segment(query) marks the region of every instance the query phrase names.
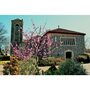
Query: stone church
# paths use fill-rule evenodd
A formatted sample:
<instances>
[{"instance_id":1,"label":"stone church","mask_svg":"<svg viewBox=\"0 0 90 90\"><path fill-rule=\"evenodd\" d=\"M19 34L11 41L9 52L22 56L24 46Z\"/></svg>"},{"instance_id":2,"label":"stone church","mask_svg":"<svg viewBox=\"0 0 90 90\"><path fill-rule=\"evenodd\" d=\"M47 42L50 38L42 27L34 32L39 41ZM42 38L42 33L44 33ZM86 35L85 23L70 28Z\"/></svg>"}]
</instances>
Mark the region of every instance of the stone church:
<instances>
[{"instance_id":1,"label":"stone church","mask_svg":"<svg viewBox=\"0 0 90 90\"><path fill-rule=\"evenodd\" d=\"M58 28L51 30L47 31L44 35L49 35L51 39L53 42L52 46L49 48L53 50L53 53L52 51L51 56L57 57L61 57L65 59L69 58L73 58L72 59L76 57L80 54L83 54L85 49L85 43L84 39L85 33L78 32L74 31L61 28L58 27ZM11 42L14 46L15 43L19 44L22 43L23 38L22 34L23 26L23 20L17 19L13 20L11 22ZM19 29L20 31L20 32L18 31Z\"/></svg>"},{"instance_id":2,"label":"stone church","mask_svg":"<svg viewBox=\"0 0 90 90\"><path fill-rule=\"evenodd\" d=\"M47 35L49 35L51 38L53 42L52 47L51 45L51 50L53 50L51 54L51 56L61 57L65 59L72 58L72 59L76 57L80 54L83 54L85 49L85 43L84 39L85 33L78 32L70 30L64 29L57 27L59 28L57 28L53 30L48 31L44 34Z\"/></svg>"}]
</instances>

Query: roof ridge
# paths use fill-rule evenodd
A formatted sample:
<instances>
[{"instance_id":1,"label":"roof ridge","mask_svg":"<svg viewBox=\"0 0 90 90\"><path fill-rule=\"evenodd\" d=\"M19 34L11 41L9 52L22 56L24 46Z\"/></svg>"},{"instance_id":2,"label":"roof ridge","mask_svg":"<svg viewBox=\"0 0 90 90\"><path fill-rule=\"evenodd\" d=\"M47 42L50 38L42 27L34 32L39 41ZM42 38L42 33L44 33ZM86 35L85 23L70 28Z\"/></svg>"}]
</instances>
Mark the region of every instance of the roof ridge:
<instances>
[{"instance_id":1,"label":"roof ridge","mask_svg":"<svg viewBox=\"0 0 90 90\"><path fill-rule=\"evenodd\" d=\"M52 30L45 32L48 33L58 33L69 34L73 34L82 35L86 35L86 34L81 32L69 30L70 29L59 28L55 28L57 29L52 29Z\"/></svg>"}]
</instances>

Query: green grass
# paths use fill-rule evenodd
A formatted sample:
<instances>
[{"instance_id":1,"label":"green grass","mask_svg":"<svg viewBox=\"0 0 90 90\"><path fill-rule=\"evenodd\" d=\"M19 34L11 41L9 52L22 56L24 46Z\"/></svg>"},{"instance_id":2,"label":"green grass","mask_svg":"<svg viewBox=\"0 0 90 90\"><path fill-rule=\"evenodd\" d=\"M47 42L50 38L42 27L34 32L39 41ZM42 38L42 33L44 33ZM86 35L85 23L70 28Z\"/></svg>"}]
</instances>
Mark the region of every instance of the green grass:
<instances>
[{"instance_id":1,"label":"green grass","mask_svg":"<svg viewBox=\"0 0 90 90\"><path fill-rule=\"evenodd\" d=\"M11 61L0 61L0 65L10 62Z\"/></svg>"}]
</instances>

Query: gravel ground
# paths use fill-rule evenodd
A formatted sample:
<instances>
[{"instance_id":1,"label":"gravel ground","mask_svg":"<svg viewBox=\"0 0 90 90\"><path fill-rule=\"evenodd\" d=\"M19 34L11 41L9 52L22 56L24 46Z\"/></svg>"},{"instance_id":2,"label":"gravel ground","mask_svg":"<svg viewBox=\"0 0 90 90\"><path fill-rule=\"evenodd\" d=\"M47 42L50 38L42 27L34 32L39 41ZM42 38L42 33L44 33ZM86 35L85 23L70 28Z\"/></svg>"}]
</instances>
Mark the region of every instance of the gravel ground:
<instances>
[{"instance_id":1,"label":"gravel ground","mask_svg":"<svg viewBox=\"0 0 90 90\"><path fill-rule=\"evenodd\" d=\"M51 66L46 66L42 67L40 67L38 68L44 71L48 70L50 67ZM57 65L56 67L58 67Z\"/></svg>"},{"instance_id":2,"label":"gravel ground","mask_svg":"<svg viewBox=\"0 0 90 90\"><path fill-rule=\"evenodd\" d=\"M86 70L87 74L90 75L90 63L88 64L83 64L83 66Z\"/></svg>"},{"instance_id":3,"label":"gravel ground","mask_svg":"<svg viewBox=\"0 0 90 90\"><path fill-rule=\"evenodd\" d=\"M3 75L3 65L0 65L0 75Z\"/></svg>"}]
</instances>

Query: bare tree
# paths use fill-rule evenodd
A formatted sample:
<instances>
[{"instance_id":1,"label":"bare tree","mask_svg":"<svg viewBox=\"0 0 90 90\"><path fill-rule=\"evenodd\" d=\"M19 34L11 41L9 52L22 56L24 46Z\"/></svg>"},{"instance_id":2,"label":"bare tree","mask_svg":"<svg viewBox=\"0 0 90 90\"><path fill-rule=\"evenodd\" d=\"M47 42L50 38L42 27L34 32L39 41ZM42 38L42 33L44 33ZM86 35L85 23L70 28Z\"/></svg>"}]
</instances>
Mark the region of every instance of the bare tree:
<instances>
[{"instance_id":1,"label":"bare tree","mask_svg":"<svg viewBox=\"0 0 90 90\"><path fill-rule=\"evenodd\" d=\"M6 31L4 26L1 22L0 25L0 44L2 44L7 40L5 35L6 33Z\"/></svg>"},{"instance_id":2,"label":"bare tree","mask_svg":"<svg viewBox=\"0 0 90 90\"><path fill-rule=\"evenodd\" d=\"M85 40L85 49L90 49L90 37L87 37Z\"/></svg>"},{"instance_id":3,"label":"bare tree","mask_svg":"<svg viewBox=\"0 0 90 90\"><path fill-rule=\"evenodd\" d=\"M0 53L3 48L3 50L6 49L1 47L4 46L4 48L7 44L6 45L8 38L6 36L7 33L3 24L1 22L0 25Z\"/></svg>"}]
</instances>

